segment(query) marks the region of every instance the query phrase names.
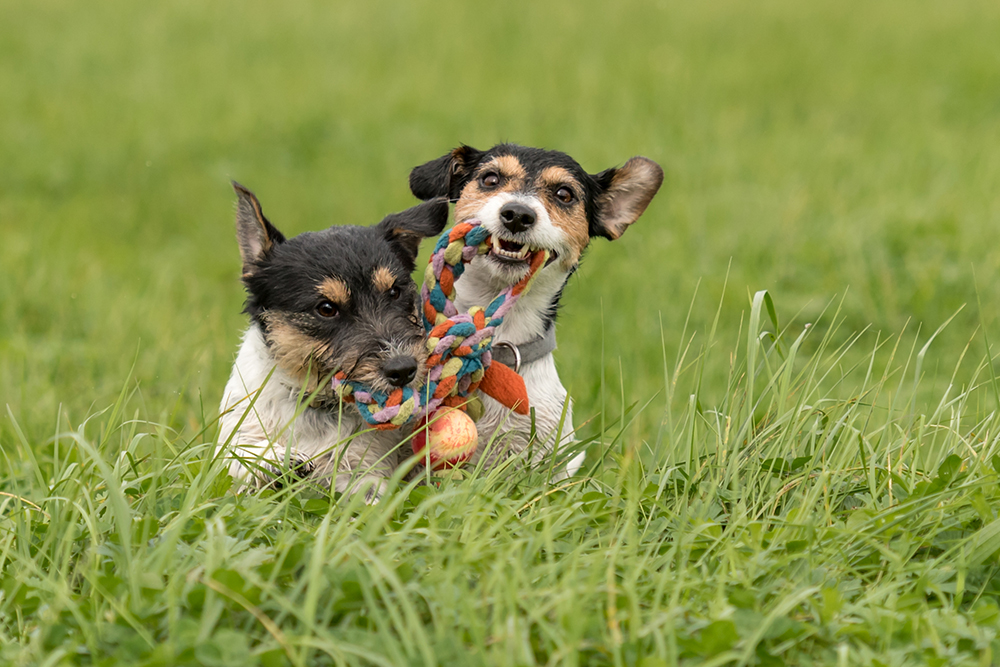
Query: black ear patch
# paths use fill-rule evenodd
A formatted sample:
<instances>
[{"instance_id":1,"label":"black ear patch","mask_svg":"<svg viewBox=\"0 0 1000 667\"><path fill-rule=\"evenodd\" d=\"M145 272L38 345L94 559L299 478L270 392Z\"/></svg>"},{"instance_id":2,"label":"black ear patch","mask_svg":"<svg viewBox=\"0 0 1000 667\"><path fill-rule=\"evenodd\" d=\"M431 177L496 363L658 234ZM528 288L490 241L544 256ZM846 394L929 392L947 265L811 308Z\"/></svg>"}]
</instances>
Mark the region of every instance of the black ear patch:
<instances>
[{"instance_id":1,"label":"black ear patch","mask_svg":"<svg viewBox=\"0 0 1000 667\"><path fill-rule=\"evenodd\" d=\"M464 187L470 179L473 170L486 153L466 145L462 145L446 155L414 168L409 177L411 192L418 198L426 201L435 197L446 197L451 200L456 200Z\"/></svg>"},{"instance_id":2,"label":"black ear patch","mask_svg":"<svg viewBox=\"0 0 1000 667\"><path fill-rule=\"evenodd\" d=\"M242 260L244 276L251 274L255 266L269 254L274 246L285 241L285 237L265 217L259 202L253 193L233 180L232 186L238 197L236 220L238 242Z\"/></svg>"},{"instance_id":3,"label":"black ear patch","mask_svg":"<svg viewBox=\"0 0 1000 667\"><path fill-rule=\"evenodd\" d=\"M440 234L447 223L449 211L448 199L440 197L395 214L391 214L376 226L383 232L384 236L393 246L409 272L413 270L420 243L424 238Z\"/></svg>"},{"instance_id":4,"label":"black ear patch","mask_svg":"<svg viewBox=\"0 0 1000 667\"><path fill-rule=\"evenodd\" d=\"M594 200L594 210L590 225L590 235L603 237L613 240L619 238L631 224L639 218L661 186L664 175L661 167L656 163L644 157L634 157L619 168L608 169L593 176L600 190Z\"/></svg>"}]
</instances>

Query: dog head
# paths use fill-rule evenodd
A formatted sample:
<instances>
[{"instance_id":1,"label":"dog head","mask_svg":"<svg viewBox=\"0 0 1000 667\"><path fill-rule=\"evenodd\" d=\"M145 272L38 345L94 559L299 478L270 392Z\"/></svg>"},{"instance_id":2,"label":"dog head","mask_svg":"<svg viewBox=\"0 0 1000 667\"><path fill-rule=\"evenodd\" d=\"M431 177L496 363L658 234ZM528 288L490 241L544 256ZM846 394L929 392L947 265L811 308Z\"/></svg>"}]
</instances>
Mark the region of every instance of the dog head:
<instances>
[{"instance_id":1,"label":"dog head","mask_svg":"<svg viewBox=\"0 0 1000 667\"><path fill-rule=\"evenodd\" d=\"M546 249L551 255L549 262L568 274L574 270L592 237L616 239L642 214L662 183L663 173L658 164L644 157L633 158L620 167L589 174L573 159L564 153L509 144L500 144L484 152L464 145L437 159L413 169L410 175L411 192L420 199L447 197L456 204L456 220L479 219L492 235L492 246L483 263L499 283L513 284L527 273L530 250Z\"/></svg>"},{"instance_id":2,"label":"dog head","mask_svg":"<svg viewBox=\"0 0 1000 667\"><path fill-rule=\"evenodd\" d=\"M420 386L424 380L426 355L424 333L418 310L419 296L411 275L421 239L441 233L448 219L448 202L441 198L386 217L373 227L336 226L286 239L264 215L259 201L249 190L233 182L238 197L236 223L247 298L245 311L259 327L277 366L311 390L338 370L344 371L348 379L385 392L407 385Z\"/></svg>"}]
</instances>

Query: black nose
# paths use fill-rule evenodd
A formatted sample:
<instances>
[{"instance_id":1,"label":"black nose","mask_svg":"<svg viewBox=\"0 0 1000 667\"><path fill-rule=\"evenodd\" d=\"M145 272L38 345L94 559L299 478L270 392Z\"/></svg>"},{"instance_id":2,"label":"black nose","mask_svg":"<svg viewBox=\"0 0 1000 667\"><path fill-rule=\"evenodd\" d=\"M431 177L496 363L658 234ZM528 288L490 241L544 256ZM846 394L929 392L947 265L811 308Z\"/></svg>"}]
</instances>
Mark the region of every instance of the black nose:
<instances>
[{"instance_id":1,"label":"black nose","mask_svg":"<svg viewBox=\"0 0 1000 667\"><path fill-rule=\"evenodd\" d=\"M411 356L398 356L390 359L385 362L382 369L383 373L391 385L398 387L403 387L412 381L416 376L418 365L417 360Z\"/></svg>"},{"instance_id":2,"label":"black nose","mask_svg":"<svg viewBox=\"0 0 1000 667\"><path fill-rule=\"evenodd\" d=\"M535 213L528 206L515 202L509 202L500 209L499 215L505 227L513 233L517 233L524 232L534 224L536 220Z\"/></svg>"}]
</instances>

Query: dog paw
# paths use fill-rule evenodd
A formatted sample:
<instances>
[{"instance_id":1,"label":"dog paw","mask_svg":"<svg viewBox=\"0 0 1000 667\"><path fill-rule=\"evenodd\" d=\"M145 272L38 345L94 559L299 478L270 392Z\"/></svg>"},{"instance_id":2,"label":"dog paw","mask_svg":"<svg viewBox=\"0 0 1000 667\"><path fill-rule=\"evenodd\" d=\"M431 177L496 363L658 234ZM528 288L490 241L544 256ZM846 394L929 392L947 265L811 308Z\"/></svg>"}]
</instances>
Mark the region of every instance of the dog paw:
<instances>
[{"instance_id":1,"label":"dog paw","mask_svg":"<svg viewBox=\"0 0 1000 667\"><path fill-rule=\"evenodd\" d=\"M316 469L315 462L301 457L291 456L288 467L284 467L284 461L279 461L257 458L244 458L233 460L229 467L229 474L236 480L252 490L267 488L278 490L282 489L289 484L311 477Z\"/></svg>"},{"instance_id":2,"label":"dog paw","mask_svg":"<svg viewBox=\"0 0 1000 667\"><path fill-rule=\"evenodd\" d=\"M381 498L388 490L388 483L385 478L372 475L366 475L359 477L341 474L337 478L334 490L349 496L357 494L362 494L365 503L370 505L378 503Z\"/></svg>"},{"instance_id":3,"label":"dog paw","mask_svg":"<svg viewBox=\"0 0 1000 667\"><path fill-rule=\"evenodd\" d=\"M273 469L277 476L282 476L293 475L299 479L306 479L312 475L316 467L314 463L308 459L303 458L293 457L289 463L287 470L283 468L277 468Z\"/></svg>"},{"instance_id":4,"label":"dog paw","mask_svg":"<svg viewBox=\"0 0 1000 667\"><path fill-rule=\"evenodd\" d=\"M263 485L267 488L278 490L284 489L286 485L309 478L314 472L316 467L314 463L306 459L298 458L292 458L289 462L288 468L280 467L273 464L263 464L269 475L269 480Z\"/></svg>"}]
</instances>

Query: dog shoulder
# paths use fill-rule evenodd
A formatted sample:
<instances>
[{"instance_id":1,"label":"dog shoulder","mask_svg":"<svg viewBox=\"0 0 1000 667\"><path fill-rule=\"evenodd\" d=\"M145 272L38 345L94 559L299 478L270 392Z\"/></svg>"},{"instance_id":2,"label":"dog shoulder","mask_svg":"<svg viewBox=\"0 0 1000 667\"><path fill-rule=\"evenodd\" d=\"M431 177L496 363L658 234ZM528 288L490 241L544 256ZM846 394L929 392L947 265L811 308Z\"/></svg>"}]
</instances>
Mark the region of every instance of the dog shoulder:
<instances>
[{"instance_id":1,"label":"dog shoulder","mask_svg":"<svg viewBox=\"0 0 1000 667\"><path fill-rule=\"evenodd\" d=\"M247 437L265 439L281 425L294 418L294 405L287 400L287 391L275 376L280 372L268 350L258 324L251 324L244 334L238 354L224 392L220 408L222 431L219 439L224 442L238 427L242 440Z\"/></svg>"}]
</instances>

